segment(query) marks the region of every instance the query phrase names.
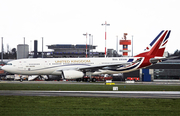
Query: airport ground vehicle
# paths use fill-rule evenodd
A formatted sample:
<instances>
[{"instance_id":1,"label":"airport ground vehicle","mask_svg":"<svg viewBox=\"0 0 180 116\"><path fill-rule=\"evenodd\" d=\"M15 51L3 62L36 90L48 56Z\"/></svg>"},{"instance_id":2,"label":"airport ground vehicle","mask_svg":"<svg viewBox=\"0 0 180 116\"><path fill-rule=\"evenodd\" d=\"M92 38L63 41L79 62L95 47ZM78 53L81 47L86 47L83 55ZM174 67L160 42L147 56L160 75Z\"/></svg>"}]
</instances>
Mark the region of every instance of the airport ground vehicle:
<instances>
[{"instance_id":1,"label":"airport ground vehicle","mask_svg":"<svg viewBox=\"0 0 180 116\"><path fill-rule=\"evenodd\" d=\"M132 80L136 81L139 81L140 80L139 77L127 77L128 82L129 81L134 81Z\"/></svg>"}]
</instances>

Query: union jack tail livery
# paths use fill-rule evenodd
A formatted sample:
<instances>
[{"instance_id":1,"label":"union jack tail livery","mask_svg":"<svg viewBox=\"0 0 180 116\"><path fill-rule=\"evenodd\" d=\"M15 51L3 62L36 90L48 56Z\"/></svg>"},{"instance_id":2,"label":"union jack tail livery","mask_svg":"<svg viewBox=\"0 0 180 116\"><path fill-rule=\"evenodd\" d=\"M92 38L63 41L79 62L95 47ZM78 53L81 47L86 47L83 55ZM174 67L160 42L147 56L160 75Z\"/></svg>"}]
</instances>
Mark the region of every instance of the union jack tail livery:
<instances>
[{"instance_id":1,"label":"union jack tail livery","mask_svg":"<svg viewBox=\"0 0 180 116\"><path fill-rule=\"evenodd\" d=\"M147 46L144 52L137 55L134 57L140 57L144 58L143 62L142 63L139 67L140 68L146 67L156 63L159 62L160 62L165 59L167 59L163 57L163 56L167 42L168 42L168 39L171 32L171 30L165 30L161 31L155 39L150 43L148 47Z\"/></svg>"},{"instance_id":2,"label":"union jack tail livery","mask_svg":"<svg viewBox=\"0 0 180 116\"><path fill-rule=\"evenodd\" d=\"M149 45L150 46L147 46L143 53L140 54L135 57L142 57L147 55L150 56L159 57L163 57L164 52L166 45L166 44L168 41L169 36L171 32L171 30L164 30L160 32L157 36Z\"/></svg>"}]
</instances>

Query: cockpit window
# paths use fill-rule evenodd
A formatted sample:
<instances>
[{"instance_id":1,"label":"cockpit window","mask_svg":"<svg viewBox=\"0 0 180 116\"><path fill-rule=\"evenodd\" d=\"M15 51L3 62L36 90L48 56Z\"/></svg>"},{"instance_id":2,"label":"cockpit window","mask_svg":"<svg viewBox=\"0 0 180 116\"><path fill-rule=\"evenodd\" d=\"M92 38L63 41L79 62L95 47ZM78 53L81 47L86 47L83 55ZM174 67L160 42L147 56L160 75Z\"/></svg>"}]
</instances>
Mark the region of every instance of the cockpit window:
<instances>
[{"instance_id":1,"label":"cockpit window","mask_svg":"<svg viewBox=\"0 0 180 116\"><path fill-rule=\"evenodd\" d=\"M12 63L7 63L7 65L12 65Z\"/></svg>"}]
</instances>

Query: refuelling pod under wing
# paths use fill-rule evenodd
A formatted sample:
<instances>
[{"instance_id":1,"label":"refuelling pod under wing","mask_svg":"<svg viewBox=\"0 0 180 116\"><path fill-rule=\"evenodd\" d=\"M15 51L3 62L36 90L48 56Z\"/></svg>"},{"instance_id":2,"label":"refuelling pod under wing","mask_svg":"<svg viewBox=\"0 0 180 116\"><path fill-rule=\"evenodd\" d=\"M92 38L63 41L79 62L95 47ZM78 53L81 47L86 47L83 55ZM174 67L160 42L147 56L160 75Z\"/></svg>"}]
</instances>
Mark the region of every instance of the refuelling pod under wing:
<instances>
[{"instance_id":1,"label":"refuelling pod under wing","mask_svg":"<svg viewBox=\"0 0 180 116\"><path fill-rule=\"evenodd\" d=\"M84 76L83 72L74 70L63 70L62 72L62 76L63 75L65 79L73 79L82 78Z\"/></svg>"}]
</instances>

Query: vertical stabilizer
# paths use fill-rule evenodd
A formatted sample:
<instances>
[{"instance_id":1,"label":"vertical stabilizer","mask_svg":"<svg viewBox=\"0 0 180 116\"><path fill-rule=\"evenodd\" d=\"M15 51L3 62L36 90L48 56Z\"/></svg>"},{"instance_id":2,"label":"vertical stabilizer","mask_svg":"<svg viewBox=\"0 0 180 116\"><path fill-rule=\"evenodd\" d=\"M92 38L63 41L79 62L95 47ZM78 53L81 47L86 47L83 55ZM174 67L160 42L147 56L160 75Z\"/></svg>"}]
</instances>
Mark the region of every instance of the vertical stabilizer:
<instances>
[{"instance_id":1,"label":"vertical stabilizer","mask_svg":"<svg viewBox=\"0 0 180 116\"><path fill-rule=\"evenodd\" d=\"M150 43L148 47L147 46L143 53L140 54L135 57L142 57L146 55L151 56L162 57L164 53L166 45L166 44L168 41L169 36L171 32L171 30L164 30L160 32L154 40Z\"/></svg>"}]
</instances>

